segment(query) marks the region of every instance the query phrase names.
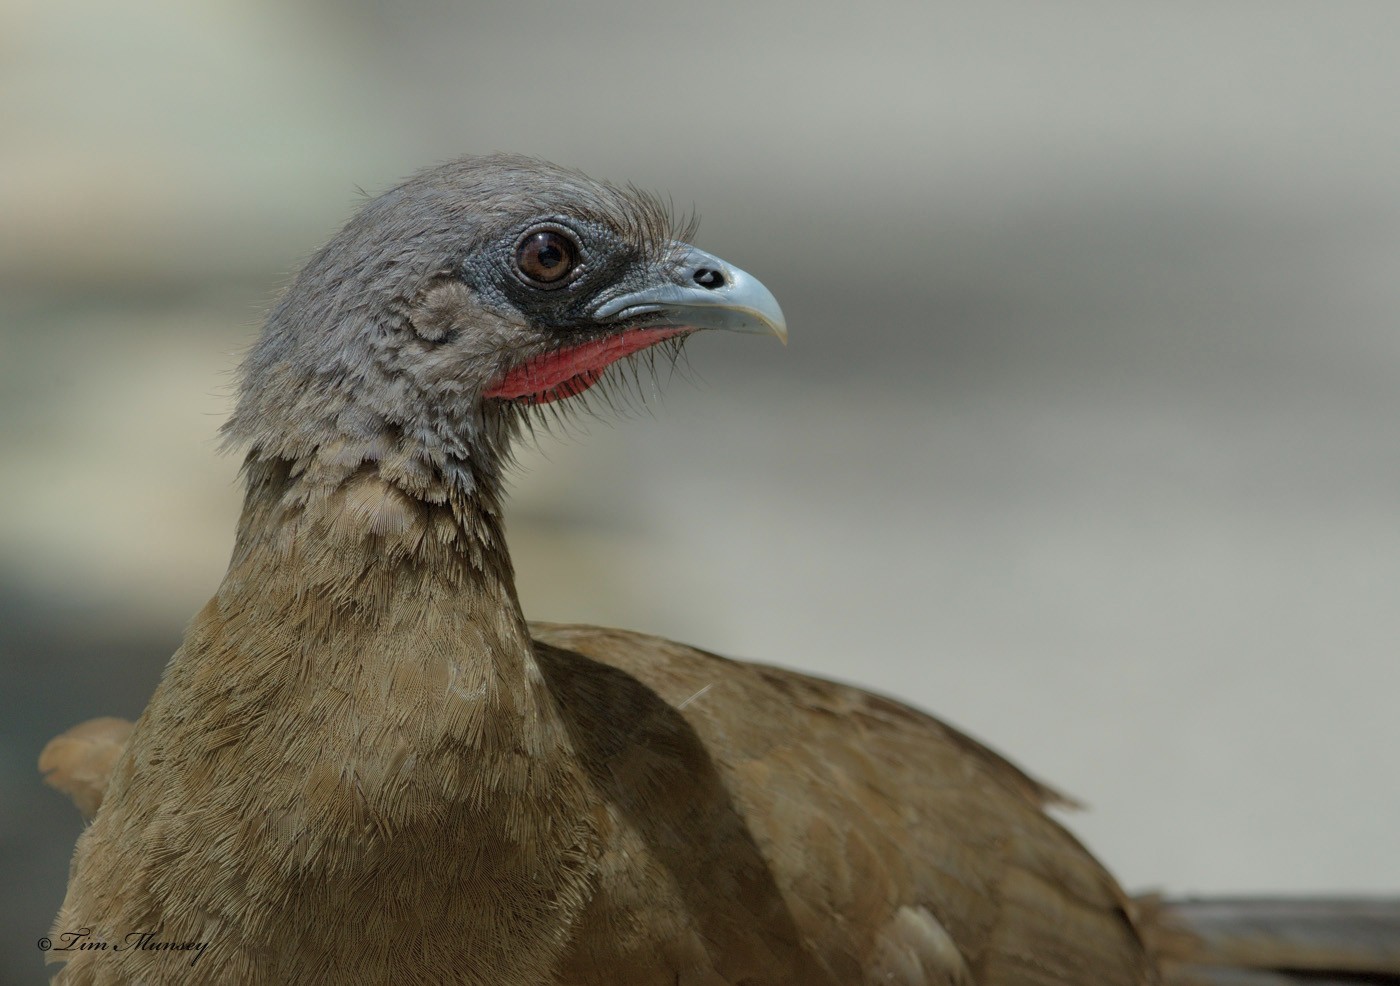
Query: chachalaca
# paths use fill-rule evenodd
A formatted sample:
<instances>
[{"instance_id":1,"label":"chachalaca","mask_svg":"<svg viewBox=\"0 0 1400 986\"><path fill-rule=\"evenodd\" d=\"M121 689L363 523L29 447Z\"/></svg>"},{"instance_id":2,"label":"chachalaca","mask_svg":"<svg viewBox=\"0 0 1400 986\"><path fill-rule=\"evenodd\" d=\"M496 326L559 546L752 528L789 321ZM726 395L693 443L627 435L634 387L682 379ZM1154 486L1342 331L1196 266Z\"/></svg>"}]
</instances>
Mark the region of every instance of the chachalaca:
<instances>
[{"instance_id":1,"label":"chachalaca","mask_svg":"<svg viewBox=\"0 0 1400 986\"><path fill-rule=\"evenodd\" d=\"M1130 897L1044 809L1058 796L976 741L895 701L784 670L737 662L651 636L591 627L525 623L502 530L502 486L511 442L543 405L582 397L623 357L672 352L698 328L785 332L779 305L754 277L692 246L655 199L534 160L495 155L428 170L370 202L309 262L275 306L243 369L241 394L225 437L245 451L246 497L226 578L192 623L129 739L115 722L78 727L45 751L44 770L96 818L81 836L53 938L58 983L412 984L1007 984L1268 983L1274 967L1400 976L1400 925L1394 905L1323 907L1309 932L1247 901L1217 913ZM1230 949L1254 918L1254 954ZM1293 951L1273 948L1279 927L1295 936Z\"/></svg>"}]
</instances>

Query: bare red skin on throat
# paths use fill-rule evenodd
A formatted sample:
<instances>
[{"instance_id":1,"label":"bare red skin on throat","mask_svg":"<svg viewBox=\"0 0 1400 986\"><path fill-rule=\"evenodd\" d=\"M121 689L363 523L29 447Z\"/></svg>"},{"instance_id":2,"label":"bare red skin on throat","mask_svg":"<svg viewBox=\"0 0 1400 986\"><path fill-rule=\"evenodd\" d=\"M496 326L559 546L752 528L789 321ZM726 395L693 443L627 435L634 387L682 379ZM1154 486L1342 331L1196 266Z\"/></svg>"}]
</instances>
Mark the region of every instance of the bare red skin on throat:
<instances>
[{"instance_id":1,"label":"bare red skin on throat","mask_svg":"<svg viewBox=\"0 0 1400 986\"><path fill-rule=\"evenodd\" d=\"M540 355L511 369L482 394L487 398L514 399L528 398L536 403L546 403L577 395L595 384L609 364L664 340L691 331L686 328L643 328L590 340L573 347Z\"/></svg>"}]
</instances>

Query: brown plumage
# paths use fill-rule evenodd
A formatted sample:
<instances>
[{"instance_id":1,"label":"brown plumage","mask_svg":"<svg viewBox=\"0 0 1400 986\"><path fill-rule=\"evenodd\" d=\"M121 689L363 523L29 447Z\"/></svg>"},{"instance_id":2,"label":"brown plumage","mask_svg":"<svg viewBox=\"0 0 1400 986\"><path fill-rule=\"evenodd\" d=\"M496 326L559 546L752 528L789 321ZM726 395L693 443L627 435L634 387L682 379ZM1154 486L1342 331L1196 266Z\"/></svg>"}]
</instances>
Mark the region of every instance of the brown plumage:
<instances>
[{"instance_id":1,"label":"brown plumage","mask_svg":"<svg viewBox=\"0 0 1400 986\"><path fill-rule=\"evenodd\" d=\"M676 347L693 327L783 330L780 311L757 281L684 243L653 199L529 159L474 158L426 172L372 202L310 262L277 305L245 366L242 395L226 436L246 449L247 494L229 570L216 594L195 617L123 752L73 730L44 753L50 781L99 812L80 839L54 937L59 983L784 984L1146 984L1159 982L1159 955L1187 963L1200 932L1153 920L1044 809L1056 795L975 741L903 705L854 689L619 630L526 623L517 600L499 512L508 445L536 409L586 401L606 364L650 346ZM146 944L201 945L189 950L134 946L127 936L156 931ZM63 948L77 928L108 948Z\"/></svg>"},{"instance_id":2,"label":"brown plumage","mask_svg":"<svg viewBox=\"0 0 1400 986\"><path fill-rule=\"evenodd\" d=\"M68 795L88 821L96 814L105 793L114 766L123 751L133 727L131 723L115 717L103 717L84 722L68 730L48 743L40 755L39 768L47 783Z\"/></svg>"}]
</instances>

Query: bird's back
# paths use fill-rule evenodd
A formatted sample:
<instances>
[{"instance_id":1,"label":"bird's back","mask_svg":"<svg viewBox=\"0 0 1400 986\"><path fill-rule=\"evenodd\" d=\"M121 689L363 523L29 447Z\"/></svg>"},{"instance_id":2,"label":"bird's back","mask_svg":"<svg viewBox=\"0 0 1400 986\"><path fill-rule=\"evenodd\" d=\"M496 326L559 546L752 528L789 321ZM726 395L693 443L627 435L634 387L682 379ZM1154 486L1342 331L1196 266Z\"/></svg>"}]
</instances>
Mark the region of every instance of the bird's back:
<instances>
[{"instance_id":1,"label":"bird's back","mask_svg":"<svg viewBox=\"0 0 1400 986\"><path fill-rule=\"evenodd\" d=\"M608 815L597 897L584 913L563 982L661 982L663 969L707 970L695 982L1071 984L1137 984L1155 982L1152 963L1128 914L1128 900L1102 866L1043 809L1057 796L978 742L910 708L864 691L775 668L736 662L655 637L592 627L532 624L539 660Z\"/></svg>"}]
</instances>

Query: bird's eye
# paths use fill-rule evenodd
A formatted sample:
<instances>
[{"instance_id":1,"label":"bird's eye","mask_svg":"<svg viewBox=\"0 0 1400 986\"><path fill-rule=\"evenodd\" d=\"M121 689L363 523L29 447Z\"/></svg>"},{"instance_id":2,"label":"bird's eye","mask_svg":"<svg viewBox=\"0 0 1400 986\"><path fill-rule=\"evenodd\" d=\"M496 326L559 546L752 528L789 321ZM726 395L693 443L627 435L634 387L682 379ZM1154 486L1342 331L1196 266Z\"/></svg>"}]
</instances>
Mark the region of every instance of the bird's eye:
<instances>
[{"instance_id":1,"label":"bird's eye","mask_svg":"<svg viewBox=\"0 0 1400 986\"><path fill-rule=\"evenodd\" d=\"M576 241L562 231L551 229L530 231L523 237L516 248L516 267L525 280L533 285L551 287L561 286L578 266L579 250Z\"/></svg>"}]
</instances>

